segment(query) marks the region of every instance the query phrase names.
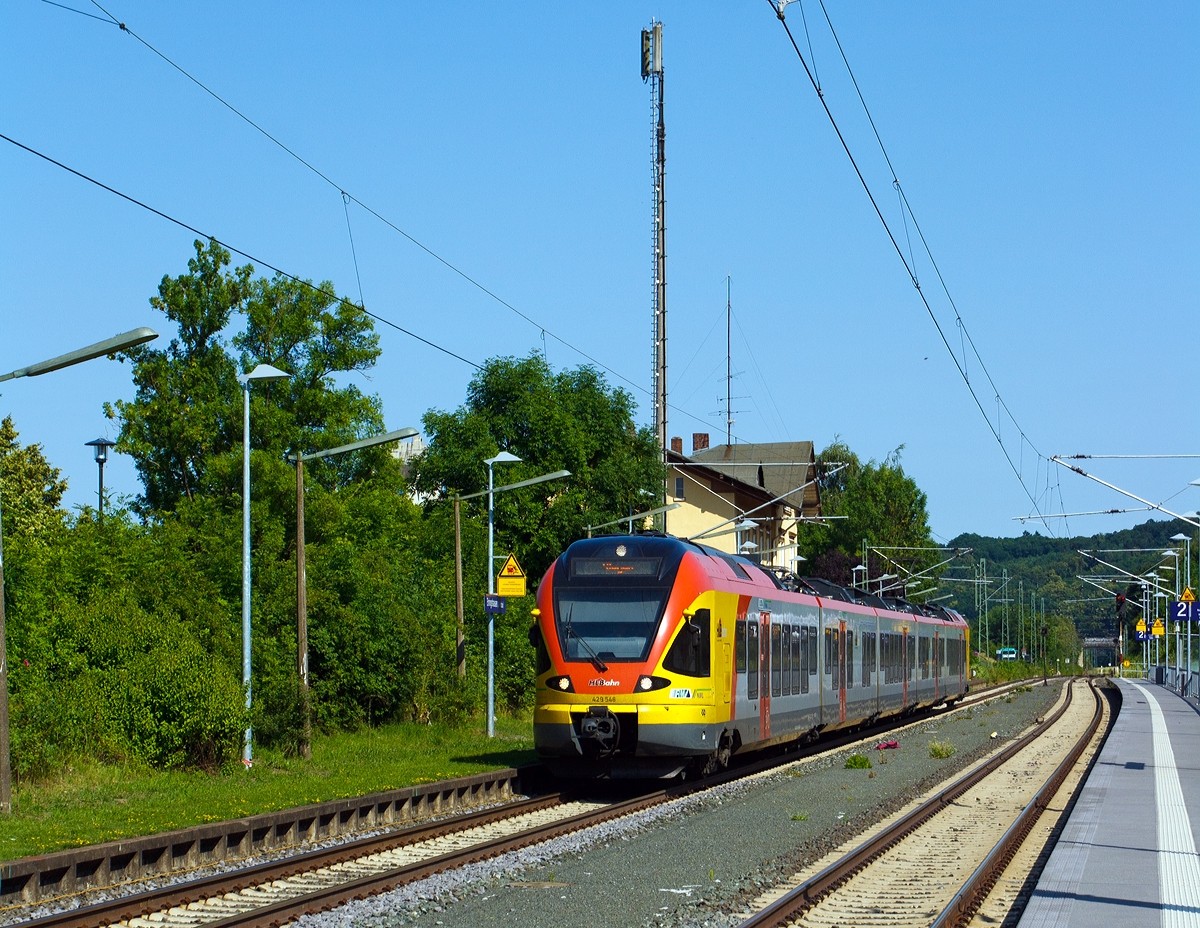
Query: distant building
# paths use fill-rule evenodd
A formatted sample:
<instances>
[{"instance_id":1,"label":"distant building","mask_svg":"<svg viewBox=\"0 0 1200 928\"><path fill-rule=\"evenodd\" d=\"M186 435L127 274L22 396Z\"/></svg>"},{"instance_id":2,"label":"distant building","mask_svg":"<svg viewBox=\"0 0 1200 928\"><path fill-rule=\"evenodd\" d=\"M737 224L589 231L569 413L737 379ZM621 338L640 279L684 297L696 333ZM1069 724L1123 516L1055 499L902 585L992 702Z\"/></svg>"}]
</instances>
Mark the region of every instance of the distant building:
<instances>
[{"instance_id":1,"label":"distant building","mask_svg":"<svg viewBox=\"0 0 1200 928\"><path fill-rule=\"evenodd\" d=\"M414 468L414 462L427 448L422 436L419 434L410 438L398 442L391 453L401 463L402 471L411 486L415 477ZM425 503L435 496L410 490L410 499L419 504Z\"/></svg>"},{"instance_id":2,"label":"distant building","mask_svg":"<svg viewBox=\"0 0 1200 928\"><path fill-rule=\"evenodd\" d=\"M708 433L693 433L691 457L683 455L682 438L673 437L667 458L668 468L667 504L677 503L679 507L666 514L669 534L695 539L720 550L752 556L765 565L796 569L797 526L804 520L821 516L813 442L807 441L710 446Z\"/></svg>"}]
</instances>

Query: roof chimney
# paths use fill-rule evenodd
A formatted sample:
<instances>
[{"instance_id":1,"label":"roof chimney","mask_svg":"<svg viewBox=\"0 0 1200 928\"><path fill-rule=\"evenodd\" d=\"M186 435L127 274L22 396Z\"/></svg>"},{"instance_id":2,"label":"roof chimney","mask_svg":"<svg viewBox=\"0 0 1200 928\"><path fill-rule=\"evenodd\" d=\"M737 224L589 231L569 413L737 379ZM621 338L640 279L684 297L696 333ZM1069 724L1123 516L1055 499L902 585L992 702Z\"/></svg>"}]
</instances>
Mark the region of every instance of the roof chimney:
<instances>
[{"instance_id":1,"label":"roof chimney","mask_svg":"<svg viewBox=\"0 0 1200 928\"><path fill-rule=\"evenodd\" d=\"M683 441L681 436L675 436L670 439L670 450L675 453L682 455L683 451Z\"/></svg>"},{"instance_id":2,"label":"roof chimney","mask_svg":"<svg viewBox=\"0 0 1200 928\"><path fill-rule=\"evenodd\" d=\"M692 448L693 452L709 449L709 433L693 433L692 440Z\"/></svg>"}]
</instances>

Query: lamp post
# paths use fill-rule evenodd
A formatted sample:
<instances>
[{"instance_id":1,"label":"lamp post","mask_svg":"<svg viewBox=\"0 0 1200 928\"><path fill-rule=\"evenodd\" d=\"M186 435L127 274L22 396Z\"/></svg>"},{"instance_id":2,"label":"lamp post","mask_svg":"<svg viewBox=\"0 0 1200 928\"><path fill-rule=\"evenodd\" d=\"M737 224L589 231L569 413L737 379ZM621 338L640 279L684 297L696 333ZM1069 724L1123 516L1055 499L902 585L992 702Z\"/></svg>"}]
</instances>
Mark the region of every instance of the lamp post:
<instances>
[{"instance_id":1,"label":"lamp post","mask_svg":"<svg viewBox=\"0 0 1200 928\"><path fill-rule=\"evenodd\" d=\"M248 768L252 761L252 724L248 718L252 705L251 668L251 566L250 543L250 387L253 382L270 382L288 379L291 375L268 364L259 364L241 380L244 399L243 420L243 483L242 590L243 686L245 690L245 704L248 717L243 746L243 762Z\"/></svg>"},{"instance_id":2,"label":"lamp post","mask_svg":"<svg viewBox=\"0 0 1200 928\"><path fill-rule=\"evenodd\" d=\"M158 333L147 327L142 327L75 350L66 354L0 375L0 382L27 376L36 376L99 357L132 348L156 338ZM4 599L3 545L2 528L0 526L0 813L11 813L11 778L6 645L6 619Z\"/></svg>"},{"instance_id":3,"label":"lamp post","mask_svg":"<svg viewBox=\"0 0 1200 928\"><path fill-rule=\"evenodd\" d=\"M94 449L94 457L99 470L98 507L98 522L102 524L104 508L104 466L108 458L108 449L114 447L116 443L103 437L92 440L84 444Z\"/></svg>"},{"instance_id":4,"label":"lamp post","mask_svg":"<svg viewBox=\"0 0 1200 928\"><path fill-rule=\"evenodd\" d=\"M1177 601L1180 593L1180 573L1178 567L1178 560L1180 553L1175 549L1169 549L1162 552L1162 557L1174 557L1175 565L1160 565L1159 570L1171 570L1174 574L1174 596ZM1178 622L1173 622L1175 629L1176 683L1182 695L1181 678L1181 632Z\"/></svg>"},{"instance_id":5,"label":"lamp post","mask_svg":"<svg viewBox=\"0 0 1200 928\"><path fill-rule=\"evenodd\" d=\"M488 499L488 594L494 596L494 516L493 495L497 493L571 476L571 472L564 469L499 487L493 485L493 464L506 463L521 459L506 452L502 452L495 457L484 462L488 465L488 490L454 496L456 544L456 586L461 591L462 581L461 549L458 543L460 537L459 518L461 502L486 495ZM494 615L488 611L487 724L487 736L494 737ZM463 621L461 595L458 599L458 623L461 631ZM463 653L461 639L459 645L459 655Z\"/></svg>"},{"instance_id":6,"label":"lamp post","mask_svg":"<svg viewBox=\"0 0 1200 928\"><path fill-rule=\"evenodd\" d=\"M1181 532L1171 536L1171 540L1177 543L1181 541L1185 543L1185 578L1184 585L1186 590L1191 590L1192 586L1190 545L1191 541L1191 536ZM1190 681L1192 674L1191 642L1192 636L1191 621L1187 622L1186 644L1186 663L1188 680L1186 685L1190 686ZM1185 698L1188 692L1185 686L1184 692ZM1192 482L1200 485L1200 480ZM1195 512L1191 515L1195 518Z\"/></svg>"},{"instance_id":7,"label":"lamp post","mask_svg":"<svg viewBox=\"0 0 1200 928\"><path fill-rule=\"evenodd\" d=\"M878 595L882 596L884 591L884 583L887 581L898 579L898 575L890 573L887 573L875 579L879 584Z\"/></svg>"},{"instance_id":8,"label":"lamp post","mask_svg":"<svg viewBox=\"0 0 1200 928\"><path fill-rule=\"evenodd\" d=\"M308 665L307 602L303 467L304 460L315 460L394 441L410 438L420 433L417 429L408 427L326 450L307 454L299 452L287 456L287 460L296 464L297 488L296 566L297 570L297 672L303 721L299 749L300 756L305 759L311 759L311 712Z\"/></svg>"},{"instance_id":9,"label":"lamp post","mask_svg":"<svg viewBox=\"0 0 1200 928\"><path fill-rule=\"evenodd\" d=\"M494 487L493 480L495 464L521 462L521 458L506 451L501 451L495 456L486 460L488 471L488 559L487 563L488 577L488 593L493 596L495 592L494 523ZM487 611L487 646L488 654L487 677L487 734L489 738L494 736L494 613Z\"/></svg>"},{"instance_id":10,"label":"lamp post","mask_svg":"<svg viewBox=\"0 0 1200 928\"><path fill-rule=\"evenodd\" d=\"M866 590L865 582L864 578L860 578L860 574L867 570L866 565L860 564L852 568L853 579L852 583L855 588Z\"/></svg>"}]
</instances>

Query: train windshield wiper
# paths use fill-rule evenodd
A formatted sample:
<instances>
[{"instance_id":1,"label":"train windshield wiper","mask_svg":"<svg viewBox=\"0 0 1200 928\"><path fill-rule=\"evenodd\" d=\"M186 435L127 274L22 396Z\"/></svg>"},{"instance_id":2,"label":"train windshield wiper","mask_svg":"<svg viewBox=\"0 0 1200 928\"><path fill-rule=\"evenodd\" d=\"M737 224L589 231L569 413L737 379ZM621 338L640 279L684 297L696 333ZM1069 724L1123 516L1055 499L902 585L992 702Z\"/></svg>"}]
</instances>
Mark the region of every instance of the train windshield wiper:
<instances>
[{"instance_id":1,"label":"train windshield wiper","mask_svg":"<svg viewBox=\"0 0 1200 928\"><path fill-rule=\"evenodd\" d=\"M604 661L600 658L598 654L583 637L574 631L571 620L571 616L573 611L573 607L569 609L565 625L565 630L568 640L574 638L580 643L590 656L591 661L598 671L602 673L607 672L608 668Z\"/></svg>"}]
</instances>

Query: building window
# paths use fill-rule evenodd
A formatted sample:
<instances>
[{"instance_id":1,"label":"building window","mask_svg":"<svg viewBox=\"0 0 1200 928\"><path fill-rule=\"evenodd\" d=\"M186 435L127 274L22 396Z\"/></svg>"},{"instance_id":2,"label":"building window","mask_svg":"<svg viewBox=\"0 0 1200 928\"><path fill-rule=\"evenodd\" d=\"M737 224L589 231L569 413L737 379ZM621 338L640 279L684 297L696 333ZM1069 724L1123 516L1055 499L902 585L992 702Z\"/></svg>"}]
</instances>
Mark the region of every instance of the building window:
<instances>
[{"instance_id":1,"label":"building window","mask_svg":"<svg viewBox=\"0 0 1200 928\"><path fill-rule=\"evenodd\" d=\"M674 499L681 500L685 498L684 489L684 478L677 476L675 479L675 484Z\"/></svg>"}]
</instances>

